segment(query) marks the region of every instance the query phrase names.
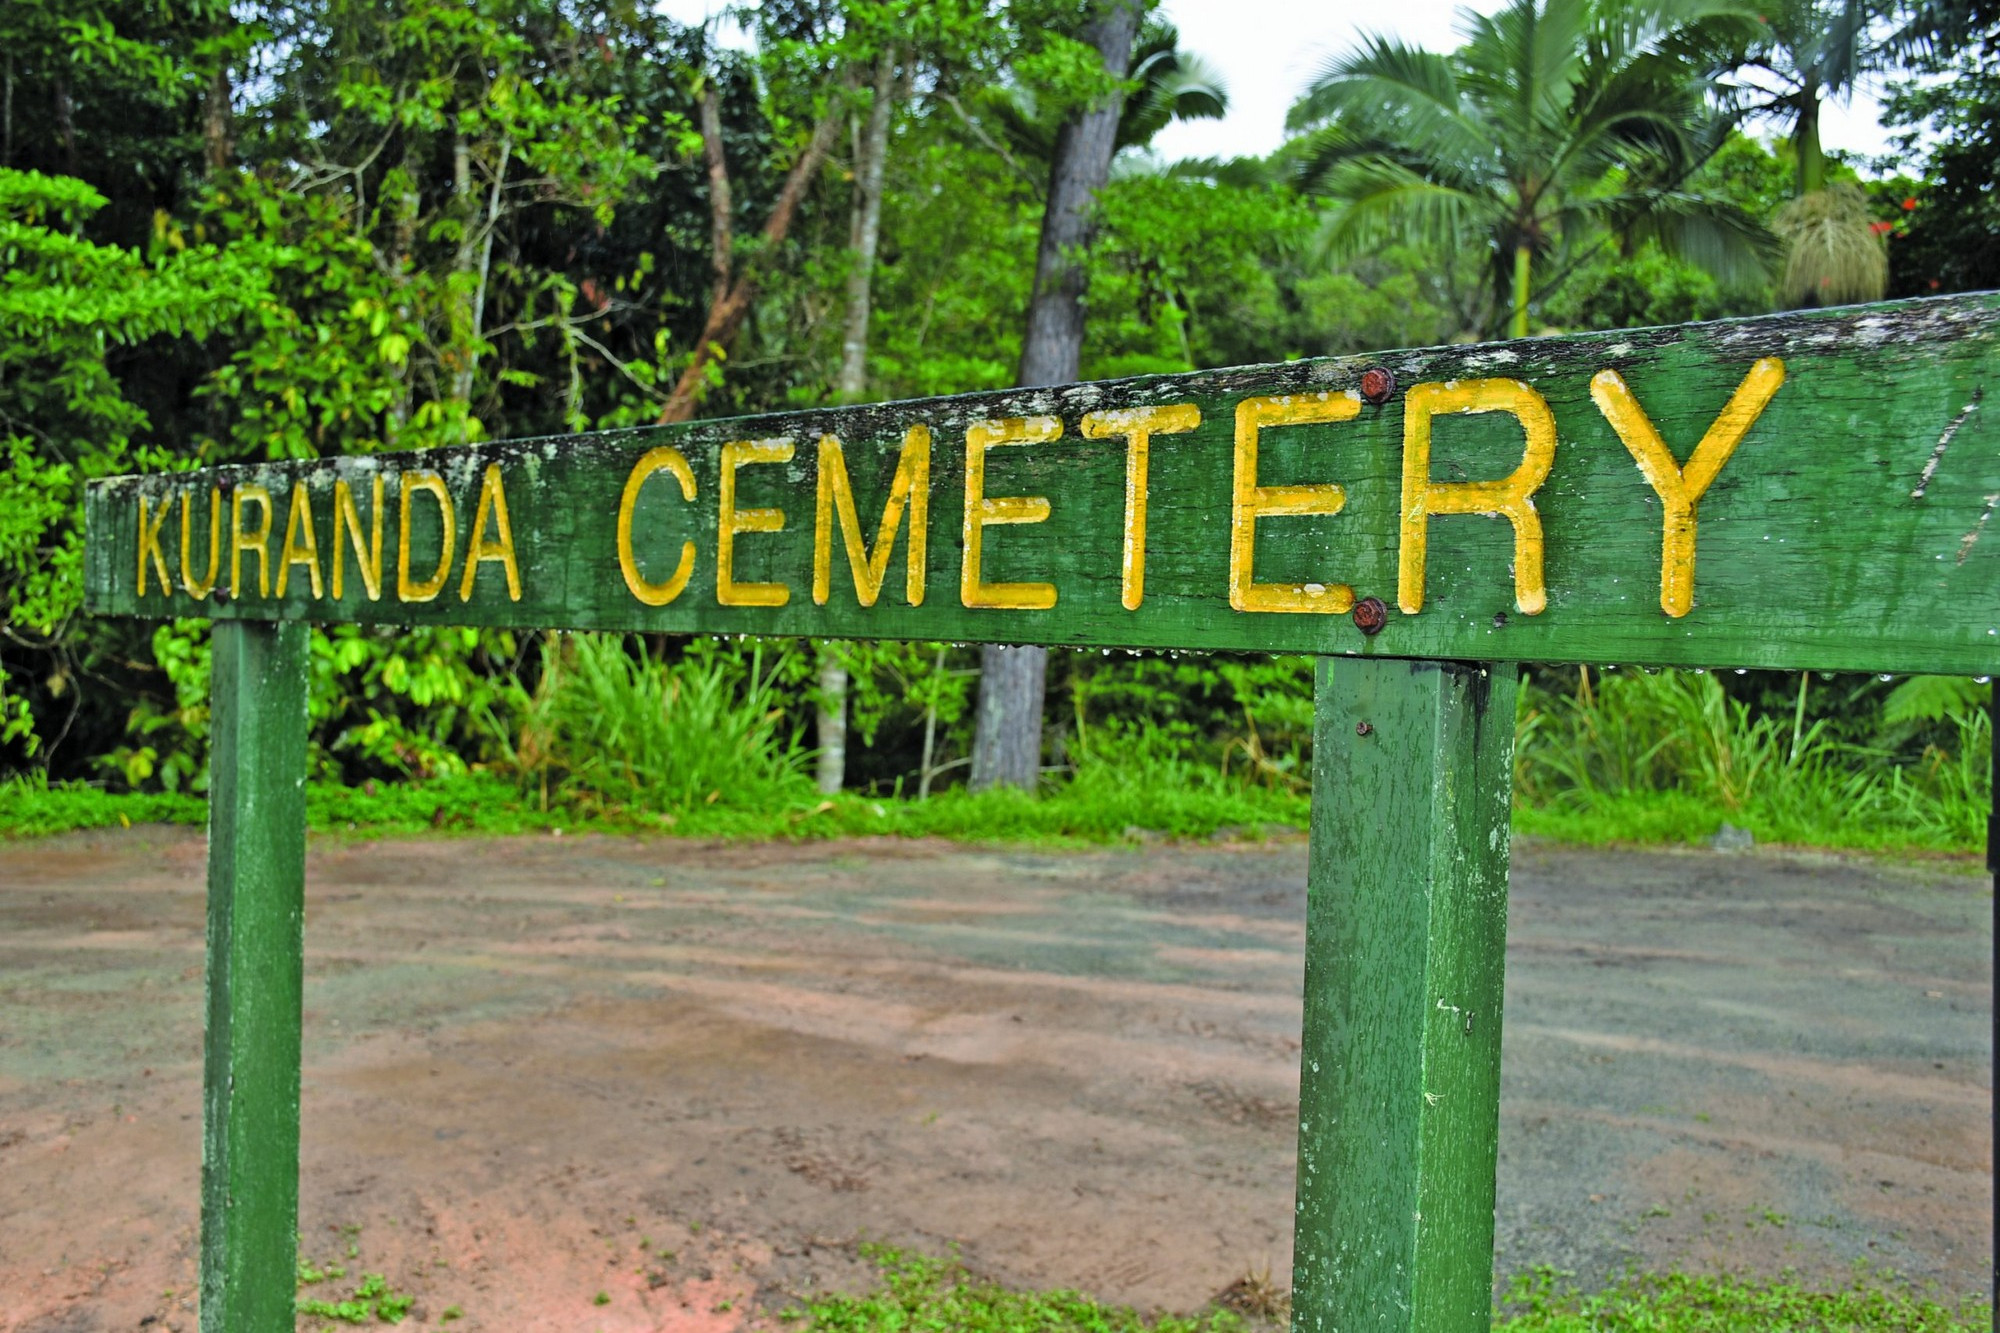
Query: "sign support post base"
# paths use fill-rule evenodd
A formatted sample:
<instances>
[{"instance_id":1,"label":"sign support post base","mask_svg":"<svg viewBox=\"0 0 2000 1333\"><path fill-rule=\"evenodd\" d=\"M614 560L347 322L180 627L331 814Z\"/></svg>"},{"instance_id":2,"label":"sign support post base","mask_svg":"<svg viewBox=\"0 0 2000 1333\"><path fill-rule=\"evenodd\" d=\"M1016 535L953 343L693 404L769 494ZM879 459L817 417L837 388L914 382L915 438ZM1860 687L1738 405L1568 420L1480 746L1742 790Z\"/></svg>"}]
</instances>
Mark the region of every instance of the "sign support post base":
<instances>
[{"instance_id":1,"label":"sign support post base","mask_svg":"<svg viewBox=\"0 0 2000 1333\"><path fill-rule=\"evenodd\" d=\"M295 1327L305 828L307 625L298 621L258 622L220 620L214 623L209 812L204 1130L202 1185L200 1328L205 1333L290 1333Z\"/></svg>"},{"instance_id":2,"label":"sign support post base","mask_svg":"<svg viewBox=\"0 0 2000 1333\"><path fill-rule=\"evenodd\" d=\"M1301 1333L1464 1333L1490 1326L1512 755L1518 668L1509 666L1385 660L1321 659L1317 674L1292 1328Z\"/></svg>"}]
</instances>

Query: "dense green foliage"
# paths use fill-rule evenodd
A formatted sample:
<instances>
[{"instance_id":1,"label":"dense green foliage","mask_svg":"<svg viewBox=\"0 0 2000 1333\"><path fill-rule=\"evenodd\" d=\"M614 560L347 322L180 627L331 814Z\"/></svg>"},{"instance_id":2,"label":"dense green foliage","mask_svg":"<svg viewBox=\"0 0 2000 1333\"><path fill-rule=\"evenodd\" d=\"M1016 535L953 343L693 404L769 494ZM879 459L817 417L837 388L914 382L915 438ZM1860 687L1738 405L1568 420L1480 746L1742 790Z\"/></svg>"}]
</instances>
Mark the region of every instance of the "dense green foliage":
<instances>
[{"instance_id":1,"label":"dense green foliage","mask_svg":"<svg viewBox=\"0 0 2000 1333\"><path fill-rule=\"evenodd\" d=\"M409 448L643 422L672 409L682 380L707 415L835 399L857 255L867 117L889 106L863 376L871 398L1000 387L1014 376L1055 127L1105 90L1080 1L770 0L747 14L748 50L624 0L312 0L293 6L96 0L7 7L0 191L0 753L11 830L199 809L207 736L205 625L90 622L78 616L79 484L110 472ZM1171 117L1216 113L1227 92L1166 24L1149 19L1090 247L1084 374L1097 378L1486 336L1532 313L1535 328L1585 329L1757 313L1773 303L1773 224L1801 178L1803 131L1770 148L1736 120L1762 70L1797 121L1855 68L1918 76L1890 100L1895 118L1930 131L1920 173L1876 186L1874 233L1902 293L1995 282L1993 19L1977 4L1911 9L1899 41L1849 48L1832 8L1800 0L1767 32L1726 0L1515 0L1447 54L1374 44L1330 70L1298 105L1299 135L1267 159L1167 163L1146 146ZM313 635L313 767L322 812L338 790L501 791L521 823L643 818L740 831L816 808L804 745L825 653L852 672L844 813L881 803L899 829L942 828L969 749L974 653L940 645L750 645L342 627ZM1773 838L1964 848L1977 837L1979 710L1898 724L1868 681L1814 685L1796 747L1792 682L1726 677L1651 686L1625 678L1573 699L1547 677L1523 732L1524 819L1701 837L1725 817ZM1063 836L1119 837L1128 824L1187 831L1291 818L1309 761L1309 678L1298 661L1057 655L1045 718L1047 786L1071 813L1000 823ZM710 343L726 290L746 294L741 321ZM136 795L115 810L65 784ZM1656 725L1690 739L1634 751Z\"/></svg>"}]
</instances>

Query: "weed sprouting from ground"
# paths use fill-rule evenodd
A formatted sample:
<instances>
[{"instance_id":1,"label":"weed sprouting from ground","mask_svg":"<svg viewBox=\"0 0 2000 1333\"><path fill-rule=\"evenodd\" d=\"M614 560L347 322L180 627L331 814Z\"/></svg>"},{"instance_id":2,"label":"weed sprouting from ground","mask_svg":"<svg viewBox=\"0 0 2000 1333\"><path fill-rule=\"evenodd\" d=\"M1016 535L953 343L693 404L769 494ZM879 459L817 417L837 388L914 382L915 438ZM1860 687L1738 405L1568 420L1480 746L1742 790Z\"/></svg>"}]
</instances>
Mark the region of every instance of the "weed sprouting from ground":
<instances>
[{"instance_id":1,"label":"weed sprouting from ground","mask_svg":"<svg viewBox=\"0 0 2000 1333\"><path fill-rule=\"evenodd\" d=\"M1598 1293L1585 1294L1563 1284L1554 1270L1542 1268L1516 1278L1494 1322L1495 1333L1960 1333L1992 1327L1991 1305L1977 1298L1949 1304L1860 1278L1845 1288L1821 1290L1789 1282L1671 1273L1634 1275ZM804 1333L905 1333L909 1330L950 1330L954 1333L1230 1333L1283 1326L1289 1303L1266 1272L1247 1274L1218 1297L1218 1307L1193 1315L1145 1316L1128 1308L1106 1305L1070 1291L1017 1292L972 1275L956 1260L921 1256L883 1246L864 1246L861 1253L879 1269L881 1285L865 1296L828 1295L779 1315ZM1237 1297L1253 1296L1259 1308L1247 1309Z\"/></svg>"},{"instance_id":2,"label":"weed sprouting from ground","mask_svg":"<svg viewBox=\"0 0 2000 1333\"><path fill-rule=\"evenodd\" d=\"M971 1275L958 1261L918 1255L881 1246L864 1245L861 1252L881 1272L881 1287L866 1296L827 1295L781 1316L789 1321L803 1319L812 1333L902 1333L916 1329L951 1330L955 1333L1233 1333L1244 1328L1243 1320L1233 1312L1217 1310L1193 1316L1163 1315L1150 1319L1130 1309L1102 1304L1072 1291L1022 1292Z\"/></svg>"},{"instance_id":3,"label":"weed sprouting from ground","mask_svg":"<svg viewBox=\"0 0 2000 1333\"><path fill-rule=\"evenodd\" d=\"M351 1294L343 1298L329 1299L301 1296L296 1306L299 1317L329 1319L350 1324L362 1324L374 1321L391 1324L399 1323L408 1315L415 1297L394 1290L381 1273L369 1273L362 1276ZM316 1266L301 1259L298 1269L298 1282L302 1287L341 1279L346 1271L335 1265Z\"/></svg>"},{"instance_id":4,"label":"weed sprouting from ground","mask_svg":"<svg viewBox=\"0 0 2000 1333\"><path fill-rule=\"evenodd\" d=\"M1964 1333L1992 1328L1992 1305L1978 1298L1947 1304L1893 1286L1859 1279L1845 1288L1819 1290L1790 1282L1674 1273L1634 1275L1598 1293L1584 1294L1564 1285L1553 1270L1542 1268L1515 1278L1504 1305L1514 1313L1495 1321L1495 1333Z\"/></svg>"}]
</instances>

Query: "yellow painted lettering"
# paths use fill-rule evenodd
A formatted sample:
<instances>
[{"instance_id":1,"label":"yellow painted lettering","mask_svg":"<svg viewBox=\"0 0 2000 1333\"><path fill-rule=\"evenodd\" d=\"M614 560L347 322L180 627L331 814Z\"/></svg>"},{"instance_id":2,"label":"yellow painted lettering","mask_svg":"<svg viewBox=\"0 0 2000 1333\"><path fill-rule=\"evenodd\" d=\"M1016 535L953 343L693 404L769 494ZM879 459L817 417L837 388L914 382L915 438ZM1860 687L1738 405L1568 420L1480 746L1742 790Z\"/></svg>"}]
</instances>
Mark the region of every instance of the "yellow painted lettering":
<instances>
[{"instance_id":1,"label":"yellow painted lettering","mask_svg":"<svg viewBox=\"0 0 2000 1333\"><path fill-rule=\"evenodd\" d=\"M1692 608L1698 503L1785 379L1784 362L1777 357L1757 360L1682 467L1678 462L1620 375L1609 369L1601 371L1591 381L1591 397L1633 456L1641 472L1662 501L1663 517L1660 605L1669 617L1684 617Z\"/></svg>"},{"instance_id":2,"label":"yellow painted lettering","mask_svg":"<svg viewBox=\"0 0 2000 1333\"><path fill-rule=\"evenodd\" d=\"M258 559L258 596L268 596L270 589L270 556L268 545L273 519L273 506L269 491L261 486L246 484L235 487L232 496L231 552L231 595L239 598L243 595L242 558L246 551L253 551ZM243 527L243 513L246 503L256 505L260 512L260 523L254 531L245 531Z\"/></svg>"},{"instance_id":3,"label":"yellow painted lettering","mask_svg":"<svg viewBox=\"0 0 2000 1333\"><path fill-rule=\"evenodd\" d=\"M290 497L287 526L279 560L276 595L283 598L287 588L290 567L303 564L307 570L311 595L316 599L324 596L315 532L307 487L302 480L294 482Z\"/></svg>"},{"instance_id":4,"label":"yellow painted lettering","mask_svg":"<svg viewBox=\"0 0 2000 1333\"><path fill-rule=\"evenodd\" d=\"M627 588L638 601L647 606L661 606L672 602L687 587L697 555L693 540L684 543L675 572L664 582L654 583L645 579L639 569L633 544L632 527L637 502L645 481L659 472L668 471L678 480L684 501L691 502L697 497L695 479L685 457L674 447L662 446L650 450L637 461L623 489L617 519L617 543L620 566Z\"/></svg>"},{"instance_id":5,"label":"yellow painted lettering","mask_svg":"<svg viewBox=\"0 0 2000 1333\"><path fill-rule=\"evenodd\" d=\"M1088 438L1124 437L1128 442L1121 572L1121 603L1128 610L1137 610L1143 601L1144 585L1150 440L1152 435L1186 433L1198 428L1201 419L1199 409L1189 404L1092 412L1081 418L1080 432Z\"/></svg>"},{"instance_id":6,"label":"yellow painted lettering","mask_svg":"<svg viewBox=\"0 0 2000 1333\"><path fill-rule=\"evenodd\" d=\"M209 495L209 556L205 581L196 579L192 572L191 551L191 516L192 494L184 491L181 496L180 561L183 589L196 600L208 598L219 578L222 547L222 502L220 488L211 487Z\"/></svg>"},{"instance_id":7,"label":"yellow painted lettering","mask_svg":"<svg viewBox=\"0 0 2000 1333\"><path fill-rule=\"evenodd\" d=\"M931 431L921 423L908 429L871 553L865 543L842 446L833 435L822 436L819 445L812 596L816 605L825 605L831 595L832 529L838 521L859 605L871 608L878 600L905 507L909 512L910 537L906 557L905 597L910 606L920 606L925 595Z\"/></svg>"},{"instance_id":8,"label":"yellow painted lettering","mask_svg":"<svg viewBox=\"0 0 2000 1333\"><path fill-rule=\"evenodd\" d=\"M157 574L161 595L171 595L172 585L160 539L165 520L172 506L172 499L164 499L159 506L150 525L147 520L147 498L142 493L138 499L137 597L146 595L149 557Z\"/></svg>"},{"instance_id":9,"label":"yellow painted lettering","mask_svg":"<svg viewBox=\"0 0 2000 1333\"><path fill-rule=\"evenodd\" d=\"M361 521L351 488L345 479L336 481L332 541L332 592L336 601L344 597L344 560L347 548L342 545L343 529L353 551L366 598L372 602L380 599L383 555L385 478L378 472L374 477L370 530L365 547Z\"/></svg>"},{"instance_id":10,"label":"yellow painted lettering","mask_svg":"<svg viewBox=\"0 0 2000 1333\"><path fill-rule=\"evenodd\" d=\"M470 600L479 566L486 561L500 562L503 566L510 600L520 601L521 592L501 471L497 464L489 464L483 475L460 592L462 602ZM490 517L496 529L496 539L488 541L485 535Z\"/></svg>"},{"instance_id":11,"label":"yellow painted lettering","mask_svg":"<svg viewBox=\"0 0 2000 1333\"><path fill-rule=\"evenodd\" d=\"M397 594L402 602L427 602L437 598L448 578L456 547L455 519L452 501L442 477L434 472L402 472L400 480L398 573ZM412 521L415 498L420 494L430 494L439 507L441 535L439 562L434 572L420 582L412 579L410 570Z\"/></svg>"},{"instance_id":12,"label":"yellow painted lettering","mask_svg":"<svg viewBox=\"0 0 2000 1333\"><path fill-rule=\"evenodd\" d=\"M774 582L737 582L734 577L735 536L746 533L775 533L783 530L785 518L783 511L775 508L738 509L736 505L737 471L750 464L776 464L790 461L796 452L793 440L730 441L722 447L720 459L717 567L717 600L720 605L781 607L789 601L789 586Z\"/></svg>"},{"instance_id":13,"label":"yellow painted lettering","mask_svg":"<svg viewBox=\"0 0 2000 1333\"><path fill-rule=\"evenodd\" d=\"M1428 522L1432 515L1475 514L1506 517L1513 526L1515 539L1514 579L1517 608L1525 614L1540 614L1547 604L1543 571L1544 540L1540 520L1532 498L1551 470L1556 442L1555 422L1544 398L1527 384L1506 378L1415 384L1406 396L1398 584L1400 609L1415 615L1424 604ZM1446 414L1510 412L1522 425L1526 442L1522 464L1509 476L1497 480L1446 483L1431 478L1432 418Z\"/></svg>"},{"instance_id":14,"label":"yellow painted lettering","mask_svg":"<svg viewBox=\"0 0 2000 1333\"><path fill-rule=\"evenodd\" d=\"M1052 510L1047 497L989 497L984 494L987 451L995 447L1047 442L1061 437L1062 421L1053 415L980 421L967 429L961 601L968 608L1046 610L1057 604L1057 592L1053 584L1036 582L987 583L982 581L983 533L987 526L1041 523L1048 518Z\"/></svg>"},{"instance_id":15,"label":"yellow painted lettering","mask_svg":"<svg viewBox=\"0 0 2000 1333\"><path fill-rule=\"evenodd\" d=\"M1263 427L1347 421L1360 413L1360 395L1348 391L1247 398L1236 405L1230 560L1229 600L1233 609L1244 612L1345 613L1355 604L1352 587L1337 583L1272 584L1254 582L1255 525L1260 517L1331 515L1339 513L1345 505L1345 490L1337 484L1267 486L1258 483L1259 435Z\"/></svg>"}]
</instances>

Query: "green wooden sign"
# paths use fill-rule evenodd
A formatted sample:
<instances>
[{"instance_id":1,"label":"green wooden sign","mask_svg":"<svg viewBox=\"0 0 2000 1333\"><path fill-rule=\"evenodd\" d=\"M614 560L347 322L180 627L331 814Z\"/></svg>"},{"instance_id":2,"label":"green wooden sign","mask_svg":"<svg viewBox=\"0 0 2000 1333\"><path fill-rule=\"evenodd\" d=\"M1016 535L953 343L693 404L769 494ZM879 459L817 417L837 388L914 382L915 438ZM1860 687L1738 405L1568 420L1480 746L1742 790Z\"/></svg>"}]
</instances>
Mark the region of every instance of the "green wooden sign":
<instances>
[{"instance_id":1,"label":"green wooden sign","mask_svg":"<svg viewBox=\"0 0 2000 1333\"><path fill-rule=\"evenodd\" d=\"M2000 294L1681 327L1448 348L364 458L295 461L93 482L86 496L86 605L102 615L215 618L201 1326L209 1333L275 1333L293 1328L301 1010L307 622L343 620L1318 653L1294 1298L1296 1329L1457 1333L1489 1325L1514 701L1520 661L1985 673L2000 668L2000 431L1982 396L2000 377Z\"/></svg>"},{"instance_id":2,"label":"green wooden sign","mask_svg":"<svg viewBox=\"0 0 2000 1333\"><path fill-rule=\"evenodd\" d=\"M104 614L500 625L1385 655L1408 658L1975 672L2000 659L2000 426L1980 395L2000 369L2000 298L1981 296L1680 328L1420 351L371 457L291 462L93 483L88 495L90 609ZM1388 613L1372 638L1351 614L1372 596Z\"/></svg>"}]
</instances>

